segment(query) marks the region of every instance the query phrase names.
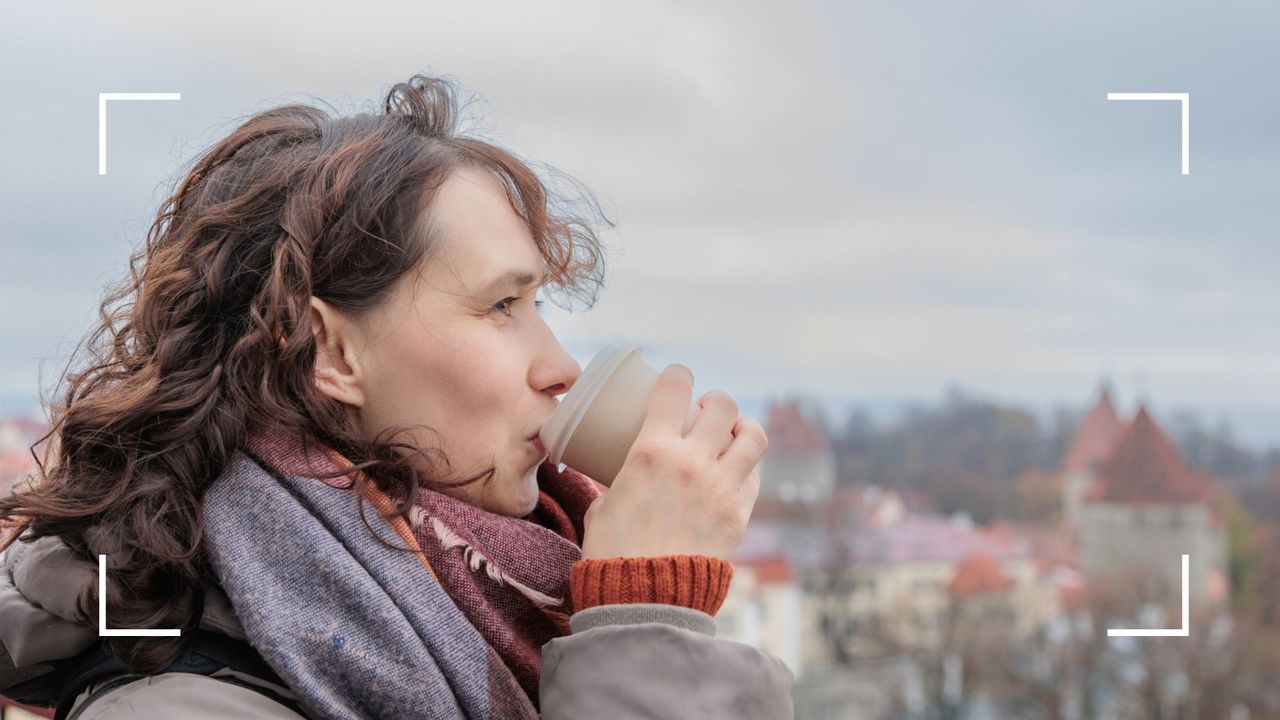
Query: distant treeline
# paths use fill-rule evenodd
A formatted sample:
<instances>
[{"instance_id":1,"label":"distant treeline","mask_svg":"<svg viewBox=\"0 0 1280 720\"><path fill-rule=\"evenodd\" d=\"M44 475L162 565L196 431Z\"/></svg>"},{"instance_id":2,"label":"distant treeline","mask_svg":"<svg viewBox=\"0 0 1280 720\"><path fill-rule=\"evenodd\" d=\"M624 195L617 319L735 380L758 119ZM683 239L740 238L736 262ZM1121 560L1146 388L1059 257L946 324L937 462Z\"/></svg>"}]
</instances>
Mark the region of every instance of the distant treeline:
<instances>
[{"instance_id":1,"label":"distant treeline","mask_svg":"<svg viewBox=\"0 0 1280 720\"><path fill-rule=\"evenodd\" d=\"M997 518L1031 522L1051 522L1060 511L1060 484L1056 476L1086 409L1058 408L1046 422L1024 408L1003 406L953 388L938 405L912 408L893 424L877 425L866 412L855 409L835 428L823 419L834 445L838 478L841 483L875 484L905 491L915 502L942 513L964 512L981 524ZM1170 419L1157 417L1192 467L1208 471L1222 483L1238 493L1250 488L1260 491L1280 469L1280 447L1258 453L1236 443L1228 427L1205 428L1194 415L1182 413Z\"/></svg>"}]
</instances>

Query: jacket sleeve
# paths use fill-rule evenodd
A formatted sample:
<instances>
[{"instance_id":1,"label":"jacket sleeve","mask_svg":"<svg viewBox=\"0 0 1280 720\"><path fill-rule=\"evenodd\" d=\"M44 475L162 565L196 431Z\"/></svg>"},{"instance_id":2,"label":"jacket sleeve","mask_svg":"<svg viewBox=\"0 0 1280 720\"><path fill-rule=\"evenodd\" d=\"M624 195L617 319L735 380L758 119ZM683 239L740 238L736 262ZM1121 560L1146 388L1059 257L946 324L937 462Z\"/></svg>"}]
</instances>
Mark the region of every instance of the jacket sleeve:
<instances>
[{"instance_id":1,"label":"jacket sleeve","mask_svg":"<svg viewBox=\"0 0 1280 720\"><path fill-rule=\"evenodd\" d=\"M18 633L24 629L19 623L31 620L39 621L39 635L47 638L58 635L58 619L38 608L32 608L18 591L11 579L0 553L0 617L6 621L0 625L0 696L5 696L17 701L31 702L37 698L16 695L13 691L19 686L47 674L54 669L52 665L32 660L28 661L24 656L36 654L25 649L29 643Z\"/></svg>"},{"instance_id":2,"label":"jacket sleeve","mask_svg":"<svg viewBox=\"0 0 1280 720\"><path fill-rule=\"evenodd\" d=\"M548 642L542 649L540 703L543 720L578 720L601 717L761 720L790 720L793 716L791 691L795 675L780 659L746 644L715 637L715 620L705 612L664 604L621 604L598 606L575 613L571 619L572 634Z\"/></svg>"}]
</instances>

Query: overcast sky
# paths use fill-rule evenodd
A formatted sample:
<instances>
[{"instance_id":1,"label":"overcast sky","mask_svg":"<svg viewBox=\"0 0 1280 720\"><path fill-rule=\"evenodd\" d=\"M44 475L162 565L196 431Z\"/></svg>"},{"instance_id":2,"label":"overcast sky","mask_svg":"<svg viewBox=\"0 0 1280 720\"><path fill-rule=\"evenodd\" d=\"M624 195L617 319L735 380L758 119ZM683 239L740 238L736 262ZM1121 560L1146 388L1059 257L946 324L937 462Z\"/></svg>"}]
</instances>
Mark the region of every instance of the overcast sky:
<instances>
[{"instance_id":1,"label":"overcast sky","mask_svg":"<svg viewBox=\"0 0 1280 720\"><path fill-rule=\"evenodd\" d=\"M51 384L94 314L104 285L121 277L178 168L253 112L288 102L327 101L343 112L365 110L392 84L419 72L451 75L476 97L476 122L491 138L585 182L617 221L603 297L590 313L547 313L558 335L583 363L609 339L639 343L654 364L682 361L697 373L699 392L718 385L747 402L794 392L854 401L937 398L953 382L980 394L1042 407L1091 402L1100 379L1110 378L1126 412L1144 395L1158 408L1199 407L1208 419L1229 418L1245 440L1280 444L1280 296L1277 192L1280 188L1280 10L1270 3L740 2L441 3L415 2L146 2L9 4L0 31L0 337L0 397L20 404ZM107 176L97 175L98 92L181 92L181 101L110 104ZM1170 102L1107 102L1107 92L1190 92L1190 176L1180 174L1178 105Z\"/></svg>"}]
</instances>

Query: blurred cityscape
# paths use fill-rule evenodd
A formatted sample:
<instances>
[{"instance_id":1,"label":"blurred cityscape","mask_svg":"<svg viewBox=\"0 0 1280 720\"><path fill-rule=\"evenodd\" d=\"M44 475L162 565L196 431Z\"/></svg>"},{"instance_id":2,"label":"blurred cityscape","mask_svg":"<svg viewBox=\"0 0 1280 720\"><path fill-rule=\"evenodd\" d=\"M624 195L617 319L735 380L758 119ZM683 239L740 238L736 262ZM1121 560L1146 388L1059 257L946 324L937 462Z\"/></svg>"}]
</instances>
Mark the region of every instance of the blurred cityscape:
<instances>
[{"instance_id":1,"label":"blurred cityscape","mask_svg":"<svg viewBox=\"0 0 1280 720\"><path fill-rule=\"evenodd\" d=\"M1114 720L1280 718L1280 534L1280 448L1260 453L1234 444L1228 431L1208 431L1185 414L1162 423L1144 406L1121 418L1106 387L1076 413L1061 410L1048 426L1029 412L972 398L957 390L936 407L915 410L890 427L879 427L856 411L835 427L816 404L798 400L775 403L768 413L769 450L761 467L762 493L738 558L731 594L718 618L722 634L766 649L783 658L796 673L796 718L998 718ZM1109 637L1107 629L1182 628L1182 554L1189 555L1187 637Z\"/></svg>"},{"instance_id":2,"label":"blurred cityscape","mask_svg":"<svg viewBox=\"0 0 1280 720\"><path fill-rule=\"evenodd\" d=\"M834 423L821 403L804 397L775 401L766 410L770 447L760 467L762 488L753 519L737 555L732 590L717 619L721 636L758 646L782 658L796 674L796 719L986 719L1119 720L1280 718L1280 521L1280 447L1263 452L1238 445L1226 429L1206 430L1192 415L1158 418L1144 405L1125 417L1105 386L1074 411L1060 410L1048 423L1028 411L953 392L933 406L915 408L892 423L876 422L858 409ZM34 469L30 447L47 429L35 419L0 419L0 495ZM1109 637L1108 628L1182 628L1183 554L1189 556L1187 636Z\"/></svg>"}]
</instances>

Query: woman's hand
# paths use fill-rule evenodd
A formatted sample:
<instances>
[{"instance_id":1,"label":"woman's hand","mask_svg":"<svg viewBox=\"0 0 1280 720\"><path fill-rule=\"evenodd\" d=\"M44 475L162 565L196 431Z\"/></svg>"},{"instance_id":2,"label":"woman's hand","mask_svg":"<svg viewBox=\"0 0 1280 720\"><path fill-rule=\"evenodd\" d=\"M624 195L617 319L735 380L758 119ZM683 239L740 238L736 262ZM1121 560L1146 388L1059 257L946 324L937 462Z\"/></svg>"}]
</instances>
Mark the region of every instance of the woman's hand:
<instances>
[{"instance_id":1,"label":"woman's hand","mask_svg":"<svg viewBox=\"0 0 1280 720\"><path fill-rule=\"evenodd\" d=\"M664 368L651 393L641 429L609 491L593 502L584 519L583 559L677 555L708 555L730 560L743 535L758 494L759 478L756 468L769 442L759 422L739 416L736 402L723 391L713 390L700 397L698 414L687 436L681 434L691 403L693 376L687 367L675 363ZM717 454L729 432L735 437L722 454Z\"/></svg>"}]
</instances>

